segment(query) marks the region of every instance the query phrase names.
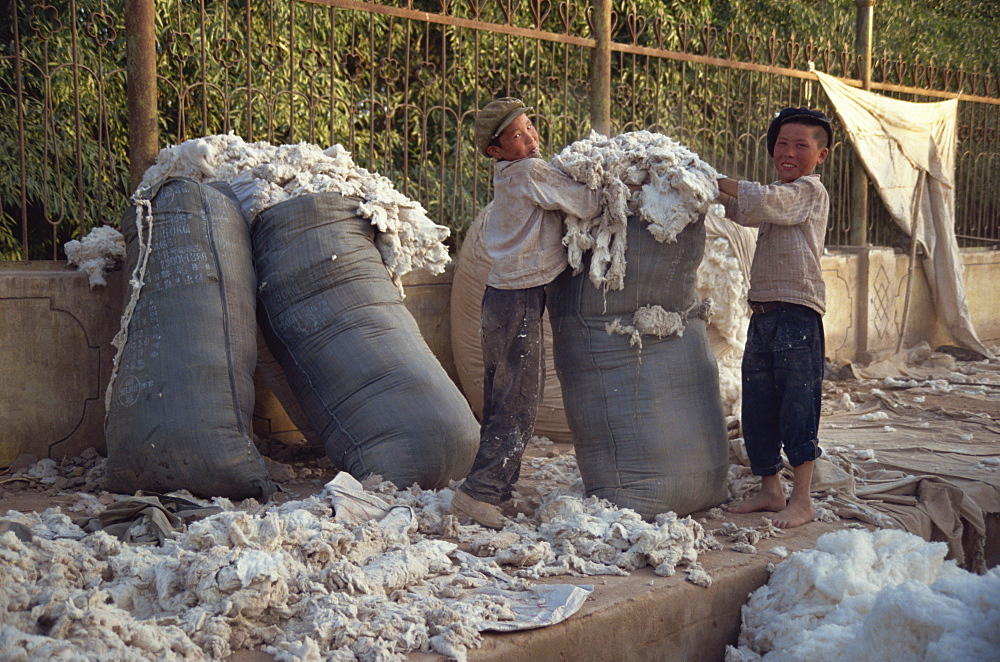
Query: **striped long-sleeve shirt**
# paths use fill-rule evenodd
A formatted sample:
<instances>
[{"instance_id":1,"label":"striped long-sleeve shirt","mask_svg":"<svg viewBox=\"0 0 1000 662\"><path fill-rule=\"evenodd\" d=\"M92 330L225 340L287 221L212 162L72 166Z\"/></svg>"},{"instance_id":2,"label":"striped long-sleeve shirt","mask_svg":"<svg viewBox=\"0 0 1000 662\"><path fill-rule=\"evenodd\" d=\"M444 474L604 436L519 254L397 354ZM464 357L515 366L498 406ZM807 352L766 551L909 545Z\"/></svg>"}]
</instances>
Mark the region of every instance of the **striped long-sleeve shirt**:
<instances>
[{"instance_id":1,"label":"striped long-sleeve shirt","mask_svg":"<svg viewBox=\"0 0 1000 662\"><path fill-rule=\"evenodd\" d=\"M757 302L781 301L808 306L821 314L825 314L825 286L822 276L821 261L829 213L829 196L818 175L807 175L789 183L778 182L766 185L748 181L738 181L738 198L722 195L728 218L741 225L760 228L751 269L749 300Z\"/></svg>"}]
</instances>

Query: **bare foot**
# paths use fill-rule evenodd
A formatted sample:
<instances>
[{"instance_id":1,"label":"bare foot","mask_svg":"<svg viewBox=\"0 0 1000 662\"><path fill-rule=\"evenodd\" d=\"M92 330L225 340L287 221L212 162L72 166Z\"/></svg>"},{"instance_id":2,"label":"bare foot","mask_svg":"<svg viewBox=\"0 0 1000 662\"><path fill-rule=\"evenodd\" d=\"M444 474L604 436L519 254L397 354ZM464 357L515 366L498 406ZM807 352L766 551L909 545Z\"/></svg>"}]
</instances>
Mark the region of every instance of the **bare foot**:
<instances>
[{"instance_id":1,"label":"bare foot","mask_svg":"<svg viewBox=\"0 0 1000 662\"><path fill-rule=\"evenodd\" d=\"M773 522L776 527L783 529L793 528L807 523L813 521L814 513L811 501L804 504L790 502L789 505L775 515Z\"/></svg>"},{"instance_id":2,"label":"bare foot","mask_svg":"<svg viewBox=\"0 0 1000 662\"><path fill-rule=\"evenodd\" d=\"M786 507L786 502L783 495L777 495L766 493L762 491L750 497L724 507L730 512L737 513L747 513L761 511L783 511Z\"/></svg>"},{"instance_id":3,"label":"bare foot","mask_svg":"<svg viewBox=\"0 0 1000 662\"><path fill-rule=\"evenodd\" d=\"M811 483L814 466L814 461L807 461L794 468L793 489L787 506L773 518L773 522L776 527L783 529L796 527L812 521L814 514L813 504L810 495Z\"/></svg>"}]
</instances>

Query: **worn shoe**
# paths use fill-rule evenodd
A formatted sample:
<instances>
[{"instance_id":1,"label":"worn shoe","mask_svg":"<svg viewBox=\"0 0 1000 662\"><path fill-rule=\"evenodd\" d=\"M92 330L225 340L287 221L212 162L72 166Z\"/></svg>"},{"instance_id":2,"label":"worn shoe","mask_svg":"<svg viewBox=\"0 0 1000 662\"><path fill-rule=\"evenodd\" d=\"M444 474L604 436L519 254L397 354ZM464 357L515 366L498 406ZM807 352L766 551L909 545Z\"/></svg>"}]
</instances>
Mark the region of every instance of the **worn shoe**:
<instances>
[{"instance_id":1,"label":"worn shoe","mask_svg":"<svg viewBox=\"0 0 1000 662\"><path fill-rule=\"evenodd\" d=\"M451 513L463 523L471 521L488 528L498 530L502 530L507 520L502 514L499 507L476 499L460 490L456 490L451 505Z\"/></svg>"}]
</instances>

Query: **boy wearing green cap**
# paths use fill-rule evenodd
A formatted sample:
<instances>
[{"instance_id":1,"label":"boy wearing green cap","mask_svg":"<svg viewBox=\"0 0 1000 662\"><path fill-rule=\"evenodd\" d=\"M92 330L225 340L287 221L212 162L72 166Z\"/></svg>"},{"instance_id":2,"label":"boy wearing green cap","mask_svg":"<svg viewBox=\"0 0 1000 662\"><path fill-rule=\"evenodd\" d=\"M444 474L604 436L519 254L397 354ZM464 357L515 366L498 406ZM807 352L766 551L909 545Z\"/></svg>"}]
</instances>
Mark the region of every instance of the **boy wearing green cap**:
<instances>
[{"instance_id":1,"label":"boy wearing green cap","mask_svg":"<svg viewBox=\"0 0 1000 662\"><path fill-rule=\"evenodd\" d=\"M749 297L752 311L742 363L742 406L744 442L754 475L761 476L761 491L728 507L733 512L777 511L773 521L778 528L796 527L812 520L814 515L810 492L814 462L821 454L818 436L825 348L822 317L825 312L825 289L820 262L829 214L829 196L814 169L826 159L832 139L831 122L823 113L803 107L782 109L768 127L767 146L780 180L768 185L725 178L719 180L720 196L729 218L740 225L760 228L751 269ZM794 472L791 497L787 501L778 475L783 467L782 448Z\"/></svg>"},{"instance_id":2,"label":"boy wearing green cap","mask_svg":"<svg viewBox=\"0 0 1000 662\"><path fill-rule=\"evenodd\" d=\"M568 266L566 250L562 243L566 214L588 220L600 212L599 193L575 181L539 157L539 137L527 113L532 109L516 98L501 98L491 102L477 113L475 124L475 146L480 153L496 160L494 171L494 200L484 228L484 245L493 263L481 306L481 334L484 368L484 400L479 449L471 471L454 495L450 511L463 522L473 521L489 528L502 529L505 521L498 505L511 498L512 487L518 478L523 453L531 437L544 382L544 349L542 341L542 316L545 305L545 286Z\"/></svg>"}]
</instances>

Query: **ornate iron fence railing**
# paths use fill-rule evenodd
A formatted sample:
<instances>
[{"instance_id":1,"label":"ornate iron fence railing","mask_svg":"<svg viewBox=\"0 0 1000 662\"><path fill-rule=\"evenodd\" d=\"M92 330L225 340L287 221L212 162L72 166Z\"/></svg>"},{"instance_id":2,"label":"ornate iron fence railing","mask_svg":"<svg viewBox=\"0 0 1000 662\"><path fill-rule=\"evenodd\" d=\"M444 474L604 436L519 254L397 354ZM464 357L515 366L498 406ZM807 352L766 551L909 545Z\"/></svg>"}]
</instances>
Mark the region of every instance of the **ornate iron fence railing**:
<instances>
[{"instance_id":1,"label":"ornate iron fence railing","mask_svg":"<svg viewBox=\"0 0 1000 662\"><path fill-rule=\"evenodd\" d=\"M490 165L471 146L474 112L496 94L519 95L537 110L542 137L550 153L590 133L593 97L610 96L612 132L650 128L673 136L730 175L765 180L771 176L762 137L773 111L785 105L811 105L833 112L807 64L846 79L857 79L858 62L851 47L697 26L639 14L634 5L620 4L611 18L611 89L593 89L590 61L597 46L592 8L586 1L512 0L412 0L360 2L354 0L202 1L163 0L155 4L155 25L139 26L155 35L157 126L131 129L157 132L160 147L195 137L233 131L248 141L342 143L361 165L389 177L407 195L421 201L437 220L460 234L490 196ZM98 224L114 224L129 195L128 56L127 0L11 1L9 26L0 29L5 47L0 55L0 142L0 259L59 259L62 245ZM957 187L957 233L965 246L996 245L1000 236L1000 77L886 56L872 62L872 90L917 102L961 95ZM828 244L847 245L854 221L849 203L853 153L841 130L822 171L833 201ZM902 237L873 194L870 198L867 242L892 246Z\"/></svg>"}]
</instances>

